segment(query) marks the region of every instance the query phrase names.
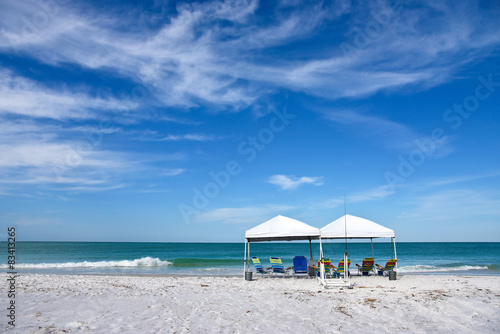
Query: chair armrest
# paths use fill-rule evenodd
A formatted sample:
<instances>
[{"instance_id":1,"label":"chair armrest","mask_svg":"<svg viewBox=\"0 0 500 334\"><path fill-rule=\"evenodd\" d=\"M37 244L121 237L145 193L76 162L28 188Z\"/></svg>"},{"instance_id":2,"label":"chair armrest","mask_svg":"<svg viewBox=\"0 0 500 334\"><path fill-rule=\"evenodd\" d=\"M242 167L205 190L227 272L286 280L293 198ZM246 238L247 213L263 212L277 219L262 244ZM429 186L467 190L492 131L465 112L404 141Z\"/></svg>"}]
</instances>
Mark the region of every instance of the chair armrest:
<instances>
[{"instance_id":1,"label":"chair armrest","mask_svg":"<svg viewBox=\"0 0 500 334\"><path fill-rule=\"evenodd\" d=\"M380 269L384 269L384 267L379 265L380 264L375 264L375 266L376 266Z\"/></svg>"},{"instance_id":2,"label":"chair armrest","mask_svg":"<svg viewBox=\"0 0 500 334\"><path fill-rule=\"evenodd\" d=\"M359 268L360 268L362 267L358 264L355 265Z\"/></svg>"}]
</instances>

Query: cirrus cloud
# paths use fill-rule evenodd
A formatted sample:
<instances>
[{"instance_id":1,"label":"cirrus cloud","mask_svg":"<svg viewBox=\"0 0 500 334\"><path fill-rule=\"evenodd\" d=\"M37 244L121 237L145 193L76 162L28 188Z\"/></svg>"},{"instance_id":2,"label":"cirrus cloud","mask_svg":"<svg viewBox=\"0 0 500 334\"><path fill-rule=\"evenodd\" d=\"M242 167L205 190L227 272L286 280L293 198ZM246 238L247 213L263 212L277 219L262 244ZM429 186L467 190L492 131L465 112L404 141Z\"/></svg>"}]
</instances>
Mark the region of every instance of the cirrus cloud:
<instances>
[{"instance_id":1,"label":"cirrus cloud","mask_svg":"<svg viewBox=\"0 0 500 334\"><path fill-rule=\"evenodd\" d=\"M276 174L278 175L272 175L268 180L268 182L279 187L281 191L282 190L294 190L303 184L311 184L317 186L323 185L323 177L309 177L305 176L301 177L296 177L292 175L288 176L289 175Z\"/></svg>"}]
</instances>

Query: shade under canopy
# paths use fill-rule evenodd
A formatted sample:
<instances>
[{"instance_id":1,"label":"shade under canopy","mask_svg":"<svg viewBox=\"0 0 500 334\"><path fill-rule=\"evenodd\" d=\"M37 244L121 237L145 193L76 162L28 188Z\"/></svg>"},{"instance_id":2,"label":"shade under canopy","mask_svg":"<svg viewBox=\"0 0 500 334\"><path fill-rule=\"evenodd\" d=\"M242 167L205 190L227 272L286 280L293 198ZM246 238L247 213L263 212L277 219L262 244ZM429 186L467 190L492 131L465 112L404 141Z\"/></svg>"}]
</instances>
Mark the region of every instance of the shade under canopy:
<instances>
[{"instance_id":1,"label":"shade under canopy","mask_svg":"<svg viewBox=\"0 0 500 334\"><path fill-rule=\"evenodd\" d=\"M333 222L320 229L322 239L343 239L347 237L348 239L357 238L372 238L387 237L394 238L395 236L394 230L387 228L372 221L348 214L339 218ZM345 229L347 224L347 235Z\"/></svg>"},{"instance_id":2,"label":"shade under canopy","mask_svg":"<svg viewBox=\"0 0 500 334\"><path fill-rule=\"evenodd\" d=\"M286 241L295 240L307 240L318 239L320 235L320 230L305 223L298 220L279 215L253 228L246 231L245 236L248 242L267 241L277 241L282 240Z\"/></svg>"}]
</instances>

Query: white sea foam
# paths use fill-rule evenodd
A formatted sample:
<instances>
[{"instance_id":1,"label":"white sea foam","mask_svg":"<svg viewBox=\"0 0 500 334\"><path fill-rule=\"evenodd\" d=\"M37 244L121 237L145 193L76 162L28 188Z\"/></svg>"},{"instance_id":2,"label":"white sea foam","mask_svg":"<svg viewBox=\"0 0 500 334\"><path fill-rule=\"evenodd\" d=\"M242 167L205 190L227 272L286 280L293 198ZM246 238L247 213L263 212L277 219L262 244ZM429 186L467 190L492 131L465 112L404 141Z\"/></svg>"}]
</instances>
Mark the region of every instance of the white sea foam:
<instances>
[{"instance_id":1,"label":"white sea foam","mask_svg":"<svg viewBox=\"0 0 500 334\"><path fill-rule=\"evenodd\" d=\"M398 272L414 273L421 272L442 272L457 271L480 270L486 270L489 268L486 266L472 266L466 265L454 267L440 267L425 265L415 265L411 266L398 267Z\"/></svg>"},{"instance_id":2,"label":"white sea foam","mask_svg":"<svg viewBox=\"0 0 500 334\"><path fill-rule=\"evenodd\" d=\"M196 271L235 271L234 268L229 268L215 267L212 267L208 268L200 268L193 270Z\"/></svg>"},{"instance_id":3,"label":"white sea foam","mask_svg":"<svg viewBox=\"0 0 500 334\"><path fill-rule=\"evenodd\" d=\"M163 261L158 258L144 257L144 258L132 260L109 261L87 262L89 261L77 262L53 263L20 263L15 265L16 268L37 269L60 268L96 268L119 267L162 267L167 266L173 264L168 261ZM4 269L9 267L3 263L0 268Z\"/></svg>"}]
</instances>

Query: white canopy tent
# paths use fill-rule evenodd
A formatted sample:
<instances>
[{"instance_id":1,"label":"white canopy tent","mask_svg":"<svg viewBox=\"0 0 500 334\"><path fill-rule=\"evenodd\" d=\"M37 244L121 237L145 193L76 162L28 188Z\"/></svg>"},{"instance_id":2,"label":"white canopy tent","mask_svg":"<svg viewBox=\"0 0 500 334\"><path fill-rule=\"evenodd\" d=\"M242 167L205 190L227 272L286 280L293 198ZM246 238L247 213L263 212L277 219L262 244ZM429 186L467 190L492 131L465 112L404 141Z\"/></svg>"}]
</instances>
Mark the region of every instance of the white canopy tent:
<instances>
[{"instance_id":1,"label":"white canopy tent","mask_svg":"<svg viewBox=\"0 0 500 334\"><path fill-rule=\"evenodd\" d=\"M321 239L338 239L369 238L387 237L394 238L395 236L394 230L387 228L372 221L359 217L347 214L339 218L321 229Z\"/></svg>"},{"instance_id":2,"label":"white canopy tent","mask_svg":"<svg viewBox=\"0 0 500 334\"><path fill-rule=\"evenodd\" d=\"M279 215L245 232L245 246L244 267L244 271L249 271L250 249L250 242L272 241L310 240L319 239L320 235L320 229L311 226L301 221L280 215Z\"/></svg>"},{"instance_id":3,"label":"white canopy tent","mask_svg":"<svg viewBox=\"0 0 500 334\"><path fill-rule=\"evenodd\" d=\"M373 238L385 237L390 238L394 248L394 255L397 260L396 250L395 235L394 230L387 228L372 221L359 217L347 214L346 214L321 229L320 246L320 258L323 258L322 239L371 239L372 255L374 258L373 243ZM324 285L326 284L324 273L324 267L322 264L320 277ZM349 285L348 280L348 275L344 275L344 280L343 285ZM348 264L347 253L344 253L344 263Z\"/></svg>"}]
</instances>

